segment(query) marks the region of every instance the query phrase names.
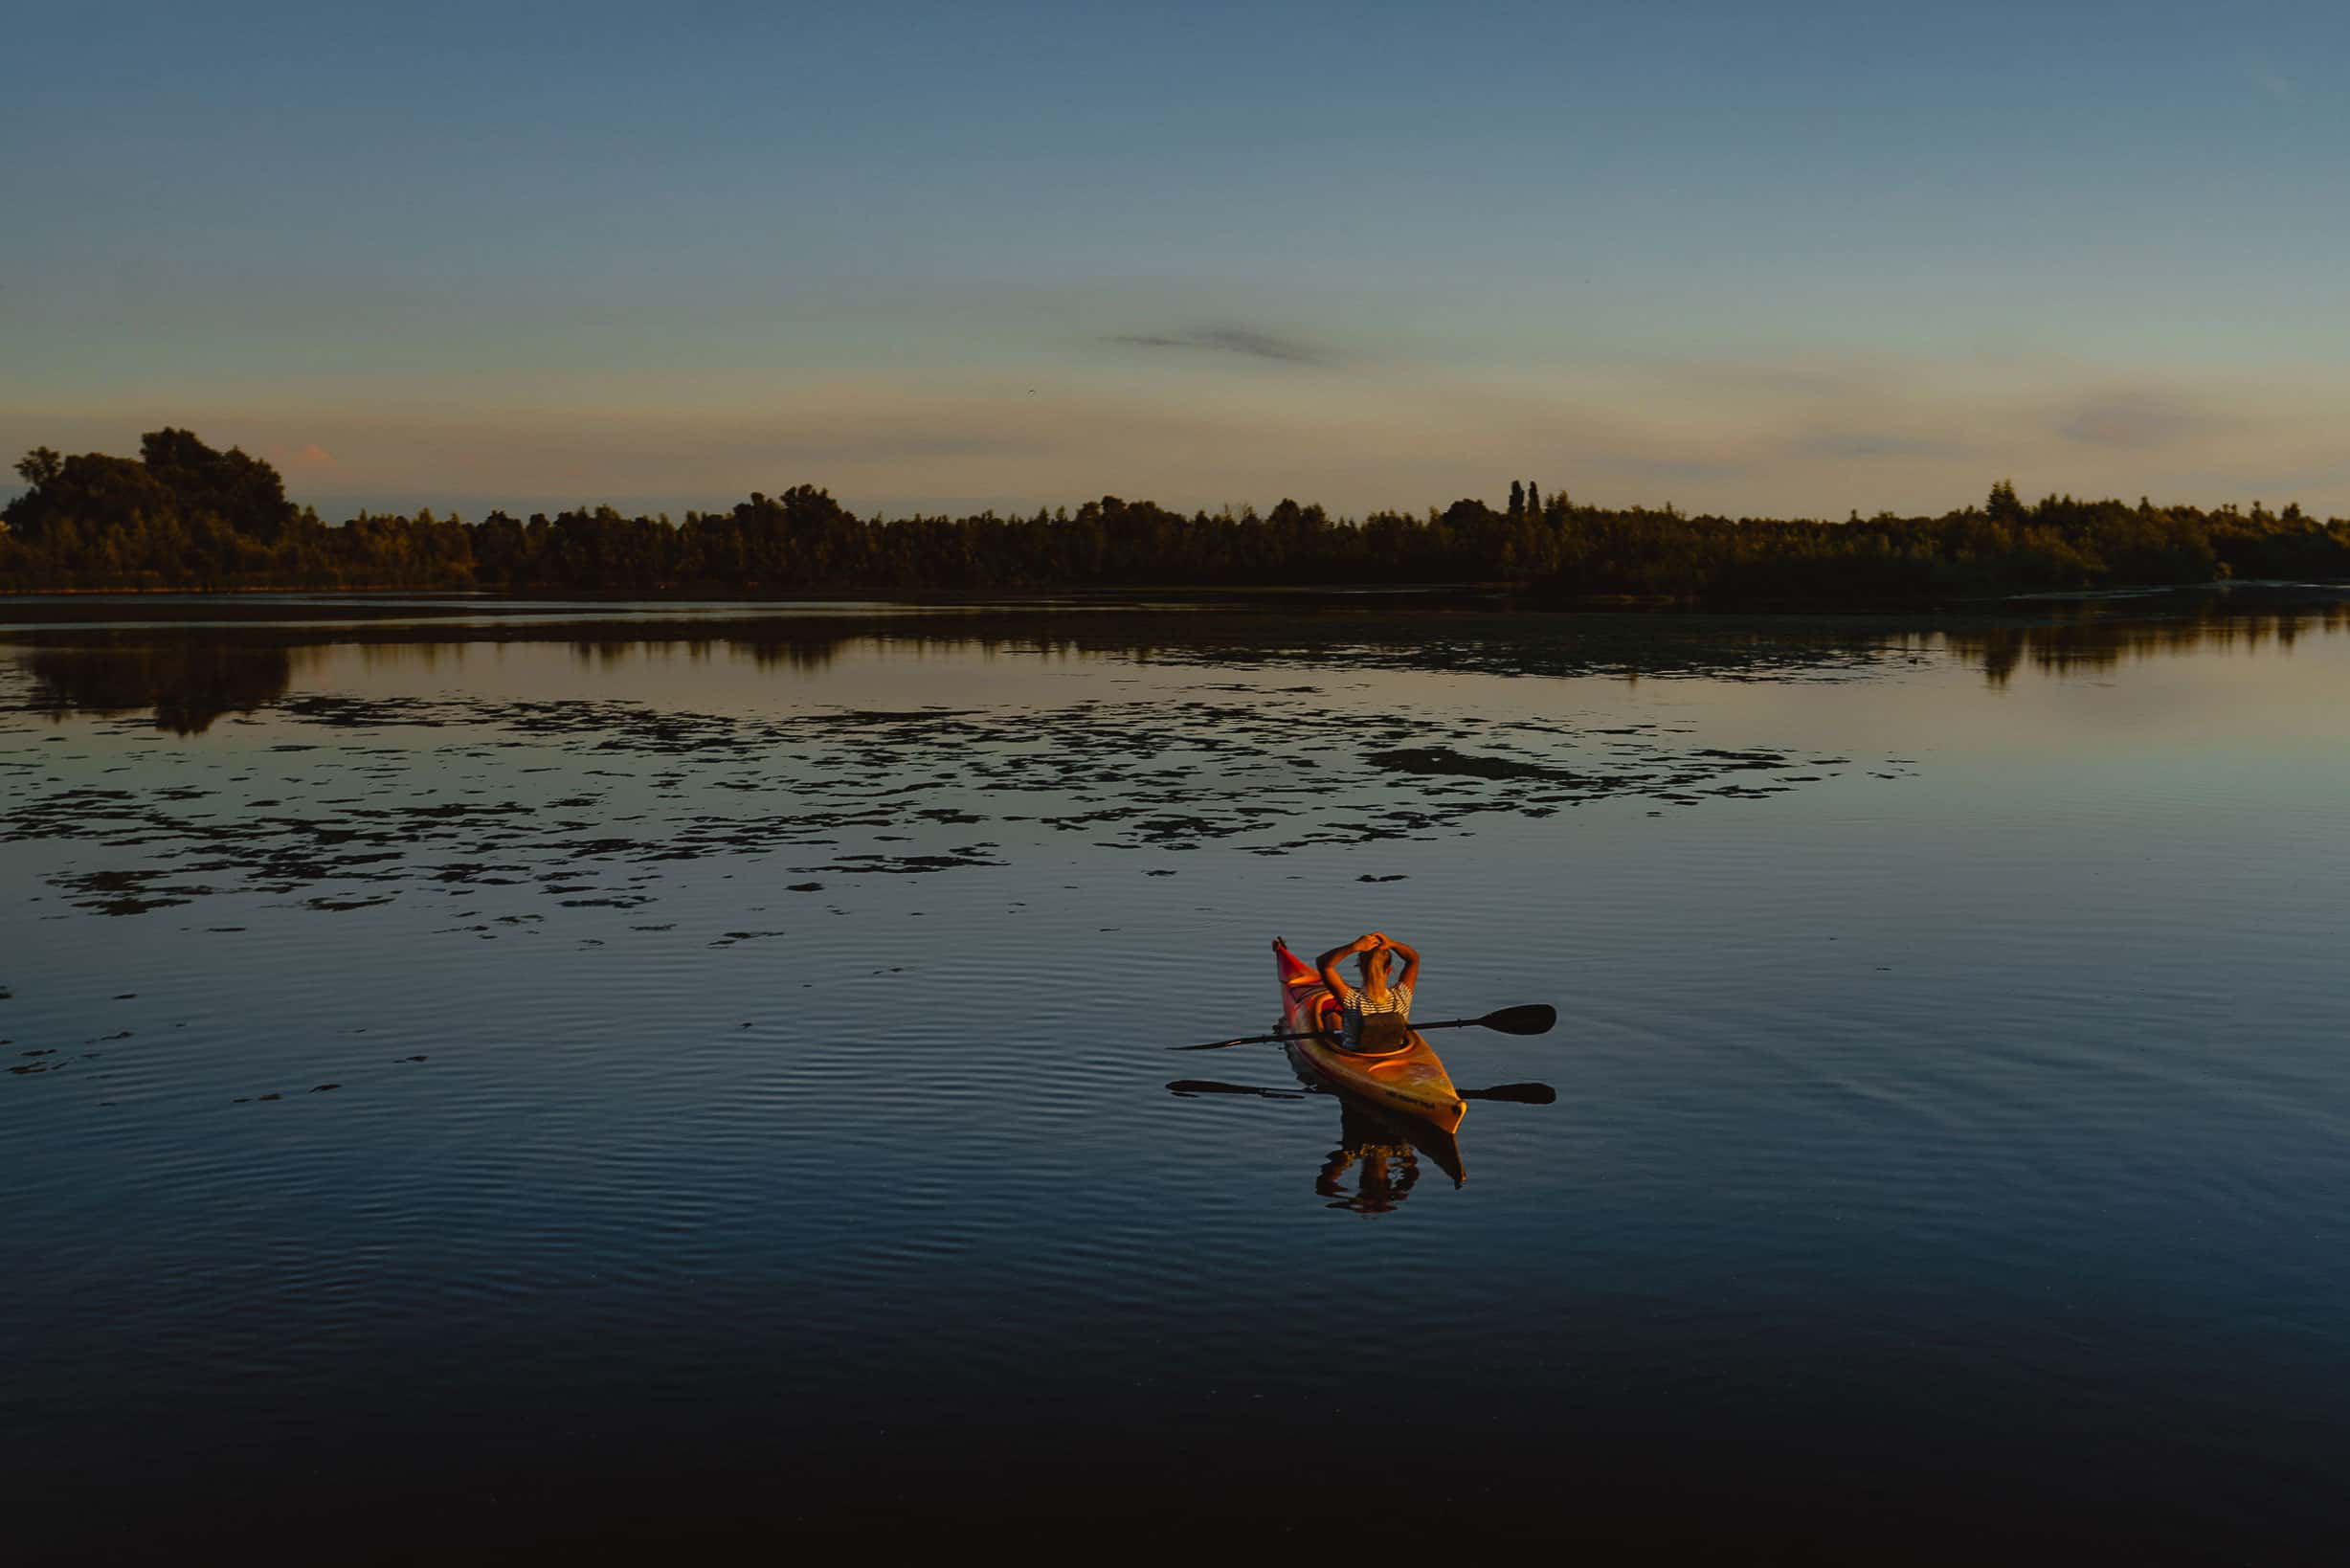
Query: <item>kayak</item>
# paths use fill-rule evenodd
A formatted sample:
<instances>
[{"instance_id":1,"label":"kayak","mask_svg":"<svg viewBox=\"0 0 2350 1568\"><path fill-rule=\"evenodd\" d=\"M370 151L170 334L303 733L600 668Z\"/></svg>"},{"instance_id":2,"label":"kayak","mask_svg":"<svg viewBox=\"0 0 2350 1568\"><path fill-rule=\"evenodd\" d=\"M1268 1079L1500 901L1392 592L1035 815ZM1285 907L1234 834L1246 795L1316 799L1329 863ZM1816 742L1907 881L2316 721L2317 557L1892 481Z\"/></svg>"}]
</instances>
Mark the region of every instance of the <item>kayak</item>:
<instances>
[{"instance_id":1,"label":"kayak","mask_svg":"<svg viewBox=\"0 0 2350 1568\"><path fill-rule=\"evenodd\" d=\"M1339 1003L1317 973L1276 937L1273 944L1284 1012L1285 1046L1302 1077L1352 1095L1373 1107L1426 1122L1447 1135L1459 1126L1467 1109L1440 1059L1417 1030L1408 1031L1403 1046L1378 1053L1347 1051L1332 1040L1315 1038L1317 1031L1337 1029Z\"/></svg>"}]
</instances>

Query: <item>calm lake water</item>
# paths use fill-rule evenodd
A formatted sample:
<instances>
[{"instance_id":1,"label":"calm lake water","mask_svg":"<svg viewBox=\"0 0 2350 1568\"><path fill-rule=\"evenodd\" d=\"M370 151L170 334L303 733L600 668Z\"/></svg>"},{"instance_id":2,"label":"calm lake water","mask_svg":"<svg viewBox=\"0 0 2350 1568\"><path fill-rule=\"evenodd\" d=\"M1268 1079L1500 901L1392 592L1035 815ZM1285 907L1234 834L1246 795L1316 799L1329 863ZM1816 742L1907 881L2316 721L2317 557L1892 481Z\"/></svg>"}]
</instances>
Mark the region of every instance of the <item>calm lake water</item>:
<instances>
[{"instance_id":1,"label":"calm lake water","mask_svg":"<svg viewBox=\"0 0 2350 1568\"><path fill-rule=\"evenodd\" d=\"M18 1559L429 1558L868 1532L1314 1551L1508 1537L1715 1551L1727 1558L2316 1558L2350 1520L2350 1073L2342 1025L2350 618L2339 594L2239 593L2046 606L1935 629L1827 619L1533 616L1381 601L937 608L263 599L5 601L0 620L0 1491ZM1452 1174L1397 1130L1299 1087L1275 1045L1175 1056L1163 1048L1272 1026L1274 935L1309 953L1380 928L1423 950L1422 1019L1555 1002L1552 1036L1431 1035L1463 1086L1547 1082L1555 1104L1472 1104Z\"/></svg>"}]
</instances>

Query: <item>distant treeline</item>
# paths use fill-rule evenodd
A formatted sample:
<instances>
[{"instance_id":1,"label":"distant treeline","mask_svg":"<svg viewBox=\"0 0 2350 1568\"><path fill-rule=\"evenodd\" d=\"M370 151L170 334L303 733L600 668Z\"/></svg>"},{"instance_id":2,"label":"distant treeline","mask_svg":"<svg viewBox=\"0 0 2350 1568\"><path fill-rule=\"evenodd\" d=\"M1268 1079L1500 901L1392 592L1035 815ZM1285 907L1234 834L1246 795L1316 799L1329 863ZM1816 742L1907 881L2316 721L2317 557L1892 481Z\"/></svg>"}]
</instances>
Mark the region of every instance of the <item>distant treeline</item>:
<instances>
[{"instance_id":1,"label":"distant treeline","mask_svg":"<svg viewBox=\"0 0 2350 1568\"><path fill-rule=\"evenodd\" d=\"M362 515L335 526L290 502L275 468L237 450L216 451L184 430L145 435L138 459L37 449L16 465L30 488L0 511L0 590L348 588L798 594L1235 585L1501 583L1559 601L1619 595L1716 605L1929 604L2008 593L2251 577L2350 578L2350 523L2312 519L2297 506L2210 509L2054 497L2027 504L2003 481L1980 505L1936 516L1800 521L1688 516L1671 507L1599 508L1514 481L1503 509L1473 499L1418 516L1383 511L1354 521L1287 500L1267 512L1182 513L1113 498L1028 516L860 518L810 485L683 519L626 517L607 506L519 519Z\"/></svg>"}]
</instances>

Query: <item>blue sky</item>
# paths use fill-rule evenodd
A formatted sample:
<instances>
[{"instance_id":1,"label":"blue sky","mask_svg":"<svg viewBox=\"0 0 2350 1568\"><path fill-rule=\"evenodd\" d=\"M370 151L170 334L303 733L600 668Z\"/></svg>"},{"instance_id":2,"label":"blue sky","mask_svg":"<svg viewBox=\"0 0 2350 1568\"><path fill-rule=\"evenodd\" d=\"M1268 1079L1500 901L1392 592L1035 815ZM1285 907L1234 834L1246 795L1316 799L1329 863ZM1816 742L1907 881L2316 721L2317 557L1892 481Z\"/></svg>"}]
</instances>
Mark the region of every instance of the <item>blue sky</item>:
<instances>
[{"instance_id":1,"label":"blue sky","mask_svg":"<svg viewBox=\"0 0 2350 1568\"><path fill-rule=\"evenodd\" d=\"M2350 233L2350 11L2335 7L1725 5L564 6L39 8L14 19L0 132L0 446L123 449L163 421L270 456L321 506L617 504L681 509L809 481L863 508L1066 503L1108 491L1186 506L1317 498L1349 511L1498 494L1516 474L1589 498L1773 514L1948 507L2011 473L2021 488L2350 507L2350 295L2341 259Z\"/></svg>"}]
</instances>

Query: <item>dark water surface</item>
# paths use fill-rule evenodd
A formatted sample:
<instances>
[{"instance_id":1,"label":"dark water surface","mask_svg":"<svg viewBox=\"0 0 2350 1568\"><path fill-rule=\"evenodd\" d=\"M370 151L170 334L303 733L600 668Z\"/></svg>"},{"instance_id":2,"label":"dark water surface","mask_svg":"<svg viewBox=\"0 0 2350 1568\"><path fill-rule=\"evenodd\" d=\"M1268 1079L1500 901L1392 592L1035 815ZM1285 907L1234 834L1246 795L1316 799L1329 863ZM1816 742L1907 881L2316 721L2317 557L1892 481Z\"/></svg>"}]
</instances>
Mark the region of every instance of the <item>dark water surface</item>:
<instances>
[{"instance_id":1,"label":"dark water surface","mask_svg":"<svg viewBox=\"0 0 2350 1568\"><path fill-rule=\"evenodd\" d=\"M676 1548L842 1531L1053 1537L1104 1554L1175 1540L1310 1552L1511 1536L1755 1559L2315 1558L2350 1519L2350 1078L2342 1024L2350 623L2337 595L2236 594L2037 608L1932 630L1827 619L1571 616L1284 602L1018 607L512 605L497 601L12 600L0 617L0 1486L13 1558L370 1560ZM1170 1092L1175 1079L1295 1090L1274 1046L1174 1056L1159 1047L1271 1026L1274 934L1309 952L1377 927L1423 950L1422 1019L1554 1001L1554 1036L1432 1035L1463 1086L1548 1081L1556 1104L1476 1103L1459 1135L1467 1180L1326 1095Z\"/></svg>"}]
</instances>

